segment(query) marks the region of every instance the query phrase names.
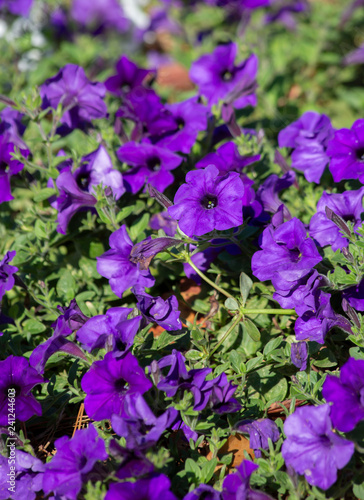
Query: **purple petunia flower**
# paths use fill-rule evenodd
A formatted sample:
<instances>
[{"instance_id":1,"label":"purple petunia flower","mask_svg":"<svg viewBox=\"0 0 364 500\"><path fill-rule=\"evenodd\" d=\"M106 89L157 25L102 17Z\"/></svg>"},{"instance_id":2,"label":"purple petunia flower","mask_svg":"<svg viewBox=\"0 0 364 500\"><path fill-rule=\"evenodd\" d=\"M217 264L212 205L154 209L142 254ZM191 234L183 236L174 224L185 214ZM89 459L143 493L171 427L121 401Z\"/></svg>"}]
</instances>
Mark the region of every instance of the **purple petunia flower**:
<instances>
[{"instance_id":1,"label":"purple petunia flower","mask_svg":"<svg viewBox=\"0 0 364 500\"><path fill-rule=\"evenodd\" d=\"M0 263L0 303L2 299L6 292L12 289L15 283L15 279L13 275L18 271L18 268L9 264L12 260L16 254L16 251L8 251Z\"/></svg>"},{"instance_id":2,"label":"purple petunia flower","mask_svg":"<svg viewBox=\"0 0 364 500\"><path fill-rule=\"evenodd\" d=\"M182 324L180 318L180 312L178 309L178 303L177 298L173 295L164 300L160 297L155 298L148 294L141 287L136 287L131 290L135 294L137 301L136 306L148 322L154 322L169 331L173 331L182 329Z\"/></svg>"},{"instance_id":3,"label":"purple petunia flower","mask_svg":"<svg viewBox=\"0 0 364 500\"><path fill-rule=\"evenodd\" d=\"M270 496L264 493L252 490L249 484L250 478L253 472L259 468L259 466L248 460L243 460L241 464L237 468L237 472L226 476L223 483L222 498L224 500L272 500Z\"/></svg>"},{"instance_id":4,"label":"purple petunia flower","mask_svg":"<svg viewBox=\"0 0 364 500\"><path fill-rule=\"evenodd\" d=\"M332 403L330 414L333 424L339 431L346 432L352 431L358 423L364 419L364 360L349 359L341 369L339 378L331 375L327 376L323 385L322 392L325 400Z\"/></svg>"},{"instance_id":5,"label":"purple petunia flower","mask_svg":"<svg viewBox=\"0 0 364 500\"><path fill-rule=\"evenodd\" d=\"M213 153L209 153L196 163L195 168L205 168L211 164L216 166L221 174L227 173L233 171L241 173L242 170L247 166L255 162L260 160L260 155L250 156L240 156L237 145L233 142L227 142L222 145Z\"/></svg>"},{"instance_id":6,"label":"purple petunia flower","mask_svg":"<svg viewBox=\"0 0 364 500\"><path fill-rule=\"evenodd\" d=\"M200 93L207 98L209 105L216 104L221 100L227 98L231 101L231 95L235 94L232 103L235 108L239 109L250 105L255 106L257 101L256 95L253 90L246 95L244 90L255 86L258 63L258 59L254 54L240 64L235 65L235 59L237 54L238 48L237 44L233 43L218 46L212 54L205 54L192 64L190 72L190 78L199 88Z\"/></svg>"},{"instance_id":7,"label":"purple petunia flower","mask_svg":"<svg viewBox=\"0 0 364 500\"><path fill-rule=\"evenodd\" d=\"M231 413L239 411L241 409L241 405L233 396L238 386L234 386L231 382L229 382L225 373L221 373L217 378L213 380L212 391L210 397L210 404L213 411L218 414Z\"/></svg>"},{"instance_id":8,"label":"purple petunia flower","mask_svg":"<svg viewBox=\"0 0 364 500\"><path fill-rule=\"evenodd\" d=\"M13 144L20 149L27 150L27 146L22 137L26 129L25 125L21 122L24 114L10 107L5 107L0 113L1 122L0 123L0 134L4 136L8 142Z\"/></svg>"},{"instance_id":9,"label":"purple petunia flower","mask_svg":"<svg viewBox=\"0 0 364 500\"><path fill-rule=\"evenodd\" d=\"M329 280L325 276L321 275L314 269L308 274L294 283L287 282L287 287L282 287L273 294L273 298L280 304L282 308L294 308L299 316L301 316L307 311L315 312L319 305L321 291L320 288L329 284Z\"/></svg>"},{"instance_id":10,"label":"purple petunia flower","mask_svg":"<svg viewBox=\"0 0 364 500\"><path fill-rule=\"evenodd\" d=\"M203 484L202 484L187 494L183 499L184 500L222 500L222 492L218 491L211 486Z\"/></svg>"},{"instance_id":11,"label":"purple petunia flower","mask_svg":"<svg viewBox=\"0 0 364 500\"><path fill-rule=\"evenodd\" d=\"M179 166L183 159L178 155L166 149L147 143L138 144L134 142L130 142L120 147L117 151L118 159L134 168L132 168L124 174L124 180L128 188L133 194L138 192L146 183L150 183L154 187L162 192L174 181L174 176L169 172Z\"/></svg>"},{"instance_id":12,"label":"purple petunia flower","mask_svg":"<svg viewBox=\"0 0 364 500\"><path fill-rule=\"evenodd\" d=\"M85 409L90 418L97 420L101 420L111 418L112 414L120 414L122 408L123 400L126 394L138 393L143 394L151 388L152 384L145 374L143 369L139 365L137 359L128 351L122 359L115 359L112 352L108 352L105 356L103 360L94 362L89 370L83 377L80 385L87 395L85 399Z\"/></svg>"},{"instance_id":13,"label":"purple petunia flower","mask_svg":"<svg viewBox=\"0 0 364 500\"><path fill-rule=\"evenodd\" d=\"M122 352L131 348L141 320L141 316L137 316L128 320L128 315L132 312L133 308L116 307L108 309L105 315L99 315L91 318L77 331L77 340L82 343L83 348L90 352L94 349L101 348L106 345L111 346L114 352Z\"/></svg>"},{"instance_id":14,"label":"purple petunia flower","mask_svg":"<svg viewBox=\"0 0 364 500\"><path fill-rule=\"evenodd\" d=\"M309 6L306 0L273 0L272 5L273 11L268 13L265 17L265 22L268 23L278 22L284 25L288 29L295 30L296 26L296 20L294 14L308 10Z\"/></svg>"},{"instance_id":15,"label":"purple petunia flower","mask_svg":"<svg viewBox=\"0 0 364 500\"><path fill-rule=\"evenodd\" d=\"M304 371L307 367L308 353L307 343L305 342L297 342L291 344L291 361L293 365L297 367L300 371Z\"/></svg>"},{"instance_id":16,"label":"purple petunia flower","mask_svg":"<svg viewBox=\"0 0 364 500\"><path fill-rule=\"evenodd\" d=\"M142 85L147 76L153 72L152 70L140 68L126 56L122 55L116 65L116 74L108 78L105 82L106 89L111 93L120 97L125 97L134 89Z\"/></svg>"},{"instance_id":17,"label":"purple petunia flower","mask_svg":"<svg viewBox=\"0 0 364 500\"><path fill-rule=\"evenodd\" d=\"M105 500L135 500L138 498L145 500L177 500L177 498L170 490L170 481L165 475L162 474L158 475L154 475L148 478L140 479L133 483L127 482L112 484L109 489L105 497Z\"/></svg>"},{"instance_id":18,"label":"purple petunia flower","mask_svg":"<svg viewBox=\"0 0 364 500\"><path fill-rule=\"evenodd\" d=\"M281 177L279 177L275 174L271 174L259 187L256 195L257 199L262 205L265 211L275 214L279 208L283 204L278 196L281 191L288 188L295 182L296 178L294 171L288 171ZM291 219L291 214L285 205L283 205L283 214L285 219L287 220Z\"/></svg>"},{"instance_id":19,"label":"purple petunia flower","mask_svg":"<svg viewBox=\"0 0 364 500\"><path fill-rule=\"evenodd\" d=\"M74 356L86 359L86 358L82 350L75 344L71 341L67 339L70 335L84 324L88 319L80 310L75 300L73 299L70 304L69 308L62 308L60 312L63 312L52 325L54 332L50 338L36 347L31 354L29 359L30 365L38 371L38 373L44 373L45 366L48 359L55 353L59 351L65 352Z\"/></svg>"},{"instance_id":20,"label":"purple petunia flower","mask_svg":"<svg viewBox=\"0 0 364 500\"><path fill-rule=\"evenodd\" d=\"M364 119L359 119L352 125L351 129L343 129L337 130L328 145L327 153L330 158L329 168L335 182L339 182L344 179L359 179L362 183L364 180Z\"/></svg>"},{"instance_id":21,"label":"purple petunia flower","mask_svg":"<svg viewBox=\"0 0 364 500\"><path fill-rule=\"evenodd\" d=\"M344 65L350 65L363 64L364 62L364 44L361 44L358 48L350 52L344 57L343 62Z\"/></svg>"},{"instance_id":22,"label":"purple petunia flower","mask_svg":"<svg viewBox=\"0 0 364 500\"><path fill-rule=\"evenodd\" d=\"M350 322L342 316L335 313L332 308L330 302L330 294L320 291L320 293L315 295L315 306L314 310L309 310L296 320L295 325L296 340L311 340L323 344L326 334L334 327L338 327L351 334L351 329Z\"/></svg>"},{"instance_id":23,"label":"purple petunia flower","mask_svg":"<svg viewBox=\"0 0 364 500\"><path fill-rule=\"evenodd\" d=\"M242 204L242 198L244 194L244 185L237 172L230 172L222 176L219 175L219 171L213 164L204 169L188 172L186 176L186 183L179 188L174 199L174 206L168 208L168 212L171 217L179 221L179 226L184 233L191 237L198 236L208 233L215 229L220 230L224 230L239 226L243 223Z\"/></svg>"},{"instance_id":24,"label":"purple petunia flower","mask_svg":"<svg viewBox=\"0 0 364 500\"><path fill-rule=\"evenodd\" d=\"M72 2L71 17L76 21L82 25L92 26L96 28L113 28L122 32L127 30L130 24L128 20L124 15L121 5L117 0L92 0L92 3L88 0L73 0Z\"/></svg>"},{"instance_id":25,"label":"purple petunia flower","mask_svg":"<svg viewBox=\"0 0 364 500\"><path fill-rule=\"evenodd\" d=\"M348 288L344 290L342 294L344 298L348 301L349 305L358 311L364 311L364 279L362 279L360 283L354 286Z\"/></svg>"},{"instance_id":26,"label":"purple petunia flower","mask_svg":"<svg viewBox=\"0 0 364 500\"><path fill-rule=\"evenodd\" d=\"M200 103L197 97L193 97L185 101L166 105L166 110L170 112L175 122L175 128L158 138L156 142L158 146L166 148L172 151L176 151L188 154L191 150L196 141L198 135L200 131L205 131L207 127L207 117L208 109L204 105Z\"/></svg>"},{"instance_id":27,"label":"purple petunia flower","mask_svg":"<svg viewBox=\"0 0 364 500\"><path fill-rule=\"evenodd\" d=\"M177 221L173 220L168 214L168 212L161 212L163 213L153 214L149 222L149 226L154 230L162 229L166 235L172 237L176 234L177 230Z\"/></svg>"},{"instance_id":28,"label":"purple petunia flower","mask_svg":"<svg viewBox=\"0 0 364 500\"><path fill-rule=\"evenodd\" d=\"M319 263L322 259L313 241L307 237L306 229L301 221L297 218L293 218L288 221L280 225L275 229L270 225L263 231L260 245L262 249L253 255L251 264L253 274L263 281L270 279L277 290L291 288L297 283L297 281L307 275L315 265Z\"/></svg>"},{"instance_id":29,"label":"purple petunia flower","mask_svg":"<svg viewBox=\"0 0 364 500\"><path fill-rule=\"evenodd\" d=\"M327 217L325 209L328 207L345 221L351 221L354 225L355 230L362 224L361 215L364 211L363 206L364 186L358 190L354 191L346 191L343 193L328 193L324 192L317 205L317 213L311 218L309 231L310 236L316 240L321 246L331 245L333 251L348 246L348 240L342 235L338 226Z\"/></svg>"},{"instance_id":30,"label":"purple petunia flower","mask_svg":"<svg viewBox=\"0 0 364 500\"><path fill-rule=\"evenodd\" d=\"M68 225L73 216L82 209L87 208L93 208L96 204L97 201L95 197L87 192L83 191L78 185L74 177L70 171L63 171L58 177L56 181L56 185L60 193L55 202L55 207L58 211L57 220L58 224L57 231L62 234L66 234Z\"/></svg>"},{"instance_id":31,"label":"purple petunia flower","mask_svg":"<svg viewBox=\"0 0 364 500\"><path fill-rule=\"evenodd\" d=\"M15 15L18 15L26 17L29 15L33 2L33 0L0 0L0 10L5 9L6 9L11 13Z\"/></svg>"},{"instance_id":32,"label":"purple petunia flower","mask_svg":"<svg viewBox=\"0 0 364 500\"><path fill-rule=\"evenodd\" d=\"M320 487L325 490L334 484L337 478L337 470L343 468L350 460L354 452L354 443L340 437L332 431L332 424L330 418L330 406L326 404L315 407L301 407L288 417L284 425L284 431L287 437L282 446L282 454L287 466L292 466L297 473L304 475L309 484Z\"/></svg>"},{"instance_id":33,"label":"purple petunia flower","mask_svg":"<svg viewBox=\"0 0 364 500\"><path fill-rule=\"evenodd\" d=\"M105 93L105 88L103 84L98 82L91 82L86 76L83 68L73 64L67 64L53 77L46 80L40 88L40 94L43 100L43 106L57 109L58 105L62 104L64 112L61 119L61 123L65 124L70 132L75 128L83 128L90 125L91 119L97 119L106 117L107 113L107 107L103 100ZM87 2L88 6L91 3Z\"/></svg>"},{"instance_id":34,"label":"purple petunia flower","mask_svg":"<svg viewBox=\"0 0 364 500\"><path fill-rule=\"evenodd\" d=\"M236 424L235 428L240 432L244 433L248 433L250 438L250 446L254 451L255 456L259 458L262 456L260 449L269 450L268 437L272 442L276 442L279 438L280 434L279 430L276 424L272 420L266 419L259 419L255 421L251 420L242 421Z\"/></svg>"},{"instance_id":35,"label":"purple petunia flower","mask_svg":"<svg viewBox=\"0 0 364 500\"><path fill-rule=\"evenodd\" d=\"M51 205L58 210L58 224L57 231L65 235L69 223L74 214L85 208L93 208L96 203L96 198L93 196L94 192L94 187L100 184L111 189L112 195L117 201L126 191L121 173L113 167L111 159L103 145L100 145L98 149L82 158L81 162L81 166L72 173L71 170L72 165L70 161L62 162L61 172L56 181L60 194Z\"/></svg>"},{"instance_id":36,"label":"purple petunia flower","mask_svg":"<svg viewBox=\"0 0 364 500\"><path fill-rule=\"evenodd\" d=\"M126 230L126 226L124 225L119 229L110 235L109 242L111 249L106 252L101 256L97 258L97 270L100 275L108 279L112 290L117 296L121 297L125 290L133 286L139 285L146 288L150 287L155 283L149 271L141 270L139 264L133 263L130 257L133 246L133 244Z\"/></svg>"},{"instance_id":37,"label":"purple petunia flower","mask_svg":"<svg viewBox=\"0 0 364 500\"><path fill-rule=\"evenodd\" d=\"M45 382L42 376L38 374L34 368L30 367L27 359L20 357L11 355L5 360L0 362L0 425L8 425L8 391L11 389L14 394L15 403L14 404L16 420L25 421L35 415L42 415L41 405L30 392L35 385Z\"/></svg>"},{"instance_id":38,"label":"purple petunia flower","mask_svg":"<svg viewBox=\"0 0 364 500\"><path fill-rule=\"evenodd\" d=\"M66 499L76 500L83 484L87 482L87 476L93 469L97 461L102 460L106 460L108 456L105 449L105 443L99 436L94 426L91 423L87 429L81 429L76 431L72 439L66 436L61 437L55 441L55 445L57 452L50 461L45 466L45 470L43 478L43 490L46 495L52 492Z\"/></svg>"},{"instance_id":39,"label":"purple petunia flower","mask_svg":"<svg viewBox=\"0 0 364 500\"><path fill-rule=\"evenodd\" d=\"M10 137L5 133L0 136L0 204L7 201L14 199L11 193L10 178L14 175L18 174L24 167L23 163L13 158L11 154L15 152L16 143L10 142ZM28 149L20 149L21 154L26 158L30 154Z\"/></svg>"},{"instance_id":40,"label":"purple petunia flower","mask_svg":"<svg viewBox=\"0 0 364 500\"><path fill-rule=\"evenodd\" d=\"M38 492L42 489L43 473L45 466L40 460L26 452L16 449L15 452L15 459L11 457L6 457L0 454L0 500L6 500L10 499L15 500L35 500ZM15 485L11 486L9 475L10 466L15 468Z\"/></svg>"},{"instance_id":41,"label":"purple petunia flower","mask_svg":"<svg viewBox=\"0 0 364 500\"><path fill-rule=\"evenodd\" d=\"M155 416L140 393L125 395L121 415L113 415L111 419L113 430L120 436L125 438L126 442L126 447L132 450L137 449L141 450L149 448L155 444L163 433L176 419L178 412L173 408L167 409L163 414L158 417Z\"/></svg>"},{"instance_id":42,"label":"purple petunia flower","mask_svg":"<svg viewBox=\"0 0 364 500\"><path fill-rule=\"evenodd\" d=\"M164 134L169 131L175 130L176 126L175 121L172 115L163 104L160 97L151 89L139 86L129 93L127 97L123 101L120 108L116 113L116 117L119 117L125 120L130 120L136 124L131 134L132 141L139 141L143 138L152 137L156 140Z\"/></svg>"},{"instance_id":43,"label":"purple petunia flower","mask_svg":"<svg viewBox=\"0 0 364 500\"><path fill-rule=\"evenodd\" d=\"M303 172L307 181L314 182L318 184L325 168L329 161L327 150L328 144L334 133L330 120L325 114L321 115L312 111L308 111L301 116L300 119L279 132L278 141L280 147L286 147L293 148L292 159L292 167Z\"/></svg>"}]
</instances>

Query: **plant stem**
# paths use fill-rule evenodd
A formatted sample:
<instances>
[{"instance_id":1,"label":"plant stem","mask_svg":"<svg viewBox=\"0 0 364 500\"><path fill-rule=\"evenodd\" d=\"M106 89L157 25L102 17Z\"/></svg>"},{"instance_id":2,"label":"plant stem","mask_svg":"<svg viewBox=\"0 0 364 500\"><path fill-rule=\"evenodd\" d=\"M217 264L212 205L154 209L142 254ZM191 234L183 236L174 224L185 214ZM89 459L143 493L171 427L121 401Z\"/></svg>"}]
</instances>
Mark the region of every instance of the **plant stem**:
<instances>
[{"instance_id":1,"label":"plant stem","mask_svg":"<svg viewBox=\"0 0 364 500\"><path fill-rule=\"evenodd\" d=\"M186 261L195 271L200 277L214 288L219 292L229 298L234 298L231 294L219 286L207 277L203 272L198 269L189 256L185 256Z\"/></svg>"},{"instance_id":2,"label":"plant stem","mask_svg":"<svg viewBox=\"0 0 364 500\"><path fill-rule=\"evenodd\" d=\"M236 317L235 321L232 324L229 329L228 329L220 340L210 352L208 357L209 359L212 355L221 345L227 338L230 334L240 322L242 318L242 314L240 312Z\"/></svg>"},{"instance_id":3,"label":"plant stem","mask_svg":"<svg viewBox=\"0 0 364 500\"><path fill-rule=\"evenodd\" d=\"M296 314L296 311L293 309L248 309L242 308L241 311L243 315L248 314L246 315L261 314L284 315L289 315Z\"/></svg>"}]
</instances>

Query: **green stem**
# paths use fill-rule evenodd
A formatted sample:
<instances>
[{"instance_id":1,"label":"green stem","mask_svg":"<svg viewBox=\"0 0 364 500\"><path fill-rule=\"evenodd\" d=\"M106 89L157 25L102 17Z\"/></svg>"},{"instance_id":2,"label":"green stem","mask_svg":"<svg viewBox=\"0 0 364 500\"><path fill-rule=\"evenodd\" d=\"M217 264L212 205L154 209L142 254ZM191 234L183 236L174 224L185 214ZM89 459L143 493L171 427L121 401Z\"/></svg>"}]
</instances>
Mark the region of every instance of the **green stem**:
<instances>
[{"instance_id":1,"label":"green stem","mask_svg":"<svg viewBox=\"0 0 364 500\"><path fill-rule=\"evenodd\" d=\"M186 262L191 266L200 277L214 288L219 292L229 298L234 298L230 293L226 291L211 280L202 272L196 266L192 261L190 257L184 257L186 258Z\"/></svg>"},{"instance_id":2,"label":"green stem","mask_svg":"<svg viewBox=\"0 0 364 500\"><path fill-rule=\"evenodd\" d=\"M240 322L242 318L242 314L240 312L236 317L235 321L234 321L230 327L223 336L220 340L210 352L208 358L210 358L214 352L218 349L227 338L230 334Z\"/></svg>"},{"instance_id":3,"label":"green stem","mask_svg":"<svg viewBox=\"0 0 364 500\"><path fill-rule=\"evenodd\" d=\"M262 314L283 315L289 315L296 314L295 310L293 309L248 309L242 308L241 311L243 315L247 314L248 315Z\"/></svg>"}]
</instances>

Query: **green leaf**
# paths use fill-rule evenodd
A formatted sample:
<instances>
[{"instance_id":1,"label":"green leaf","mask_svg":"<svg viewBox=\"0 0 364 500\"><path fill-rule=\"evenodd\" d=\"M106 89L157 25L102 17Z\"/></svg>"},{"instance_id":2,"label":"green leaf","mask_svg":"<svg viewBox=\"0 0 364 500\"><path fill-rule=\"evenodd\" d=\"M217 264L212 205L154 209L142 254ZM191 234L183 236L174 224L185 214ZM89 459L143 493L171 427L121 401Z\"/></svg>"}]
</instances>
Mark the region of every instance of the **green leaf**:
<instances>
[{"instance_id":1,"label":"green leaf","mask_svg":"<svg viewBox=\"0 0 364 500\"><path fill-rule=\"evenodd\" d=\"M100 242L94 241L90 243L89 252L89 257L93 259L103 254L105 250L103 244Z\"/></svg>"},{"instance_id":2,"label":"green leaf","mask_svg":"<svg viewBox=\"0 0 364 500\"><path fill-rule=\"evenodd\" d=\"M187 359L193 361L200 361L203 357L203 353L199 351L193 349L188 351L184 354L186 358Z\"/></svg>"},{"instance_id":3,"label":"green leaf","mask_svg":"<svg viewBox=\"0 0 364 500\"><path fill-rule=\"evenodd\" d=\"M258 342L259 342L261 337L258 329L254 323L253 321L246 317L243 323L243 329L250 337L253 341Z\"/></svg>"},{"instance_id":4,"label":"green leaf","mask_svg":"<svg viewBox=\"0 0 364 500\"><path fill-rule=\"evenodd\" d=\"M149 223L150 216L148 213L144 213L142 217L139 218L137 222L133 224L129 230L129 235L132 241L135 241L138 237L147 227Z\"/></svg>"},{"instance_id":5,"label":"green leaf","mask_svg":"<svg viewBox=\"0 0 364 500\"><path fill-rule=\"evenodd\" d=\"M23 323L23 327L25 331L30 333L31 334L35 334L40 333L46 330L46 327L39 321L35 319L28 319Z\"/></svg>"},{"instance_id":6,"label":"green leaf","mask_svg":"<svg viewBox=\"0 0 364 500\"><path fill-rule=\"evenodd\" d=\"M240 291L243 302L243 306L245 306L245 304L250 292L253 285L253 283L250 277L243 272L240 275L239 281Z\"/></svg>"},{"instance_id":7,"label":"green leaf","mask_svg":"<svg viewBox=\"0 0 364 500\"><path fill-rule=\"evenodd\" d=\"M224 304L226 308L227 309L233 311L237 310L239 309L239 305L236 299L230 297L226 299Z\"/></svg>"},{"instance_id":8,"label":"green leaf","mask_svg":"<svg viewBox=\"0 0 364 500\"><path fill-rule=\"evenodd\" d=\"M76 285L75 280L69 270L64 270L60 278L57 283L56 289L59 296L69 301L73 299L75 295L75 291Z\"/></svg>"},{"instance_id":9,"label":"green leaf","mask_svg":"<svg viewBox=\"0 0 364 500\"><path fill-rule=\"evenodd\" d=\"M159 350L163 349L169 345L175 342L179 339L186 335L186 332L182 333L183 334L172 335L165 330L164 330L159 337L155 338L153 344L152 349Z\"/></svg>"},{"instance_id":10,"label":"green leaf","mask_svg":"<svg viewBox=\"0 0 364 500\"><path fill-rule=\"evenodd\" d=\"M37 202L43 201L49 198L57 193L57 192L55 189L51 188L44 188L33 197L34 201Z\"/></svg>"},{"instance_id":11,"label":"green leaf","mask_svg":"<svg viewBox=\"0 0 364 500\"><path fill-rule=\"evenodd\" d=\"M201 481L206 484L207 483L212 479L218 461L217 457L212 459L203 464L201 472Z\"/></svg>"},{"instance_id":12,"label":"green leaf","mask_svg":"<svg viewBox=\"0 0 364 500\"><path fill-rule=\"evenodd\" d=\"M354 484L353 488L353 492L355 496L356 497L360 500L364 500L364 483L360 484Z\"/></svg>"},{"instance_id":13,"label":"green leaf","mask_svg":"<svg viewBox=\"0 0 364 500\"><path fill-rule=\"evenodd\" d=\"M133 204L132 206L128 206L122 207L116 216L116 221L119 223L131 214L132 214L135 208L135 207Z\"/></svg>"}]
</instances>

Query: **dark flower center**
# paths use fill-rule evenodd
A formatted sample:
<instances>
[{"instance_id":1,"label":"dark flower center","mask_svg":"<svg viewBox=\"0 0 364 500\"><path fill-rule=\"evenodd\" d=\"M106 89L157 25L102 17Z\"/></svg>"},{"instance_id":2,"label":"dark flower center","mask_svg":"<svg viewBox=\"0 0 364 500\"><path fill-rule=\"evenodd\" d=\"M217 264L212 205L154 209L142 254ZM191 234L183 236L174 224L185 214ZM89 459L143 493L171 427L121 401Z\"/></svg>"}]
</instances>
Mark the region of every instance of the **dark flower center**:
<instances>
[{"instance_id":1,"label":"dark flower center","mask_svg":"<svg viewBox=\"0 0 364 500\"><path fill-rule=\"evenodd\" d=\"M125 380L121 378L122 379L117 379L114 383L114 387L117 392L122 393L124 392L126 383L125 384Z\"/></svg>"},{"instance_id":2,"label":"dark flower center","mask_svg":"<svg viewBox=\"0 0 364 500\"><path fill-rule=\"evenodd\" d=\"M289 255L291 262L297 263L300 259L301 257L301 253L299 249L296 248L289 251Z\"/></svg>"},{"instance_id":3,"label":"dark flower center","mask_svg":"<svg viewBox=\"0 0 364 500\"><path fill-rule=\"evenodd\" d=\"M2 161L0 161L0 171L5 172L8 170L8 164L6 162Z\"/></svg>"},{"instance_id":4,"label":"dark flower center","mask_svg":"<svg viewBox=\"0 0 364 500\"><path fill-rule=\"evenodd\" d=\"M151 170L155 171L159 171L161 166L161 161L159 157L155 156L148 158L147 163L147 167Z\"/></svg>"},{"instance_id":5,"label":"dark flower center","mask_svg":"<svg viewBox=\"0 0 364 500\"><path fill-rule=\"evenodd\" d=\"M76 181L79 188L83 190L87 190L90 180L90 174L85 172L86 173L81 174L77 177L77 181Z\"/></svg>"},{"instance_id":6,"label":"dark flower center","mask_svg":"<svg viewBox=\"0 0 364 500\"><path fill-rule=\"evenodd\" d=\"M218 200L216 196L207 194L207 195L204 196L201 201L201 205L206 209L211 209L216 208L218 204Z\"/></svg>"},{"instance_id":7,"label":"dark flower center","mask_svg":"<svg viewBox=\"0 0 364 500\"><path fill-rule=\"evenodd\" d=\"M221 78L225 81L230 81L233 77L233 75L231 71L227 69L228 70L223 71L221 74Z\"/></svg>"},{"instance_id":8,"label":"dark flower center","mask_svg":"<svg viewBox=\"0 0 364 500\"><path fill-rule=\"evenodd\" d=\"M10 388L13 389L15 392L15 397L19 396L21 393L21 387L18 385L14 385Z\"/></svg>"},{"instance_id":9,"label":"dark flower center","mask_svg":"<svg viewBox=\"0 0 364 500\"><path fill-rule=\"evenodd\" d=\"M176 117L176 122L179 130L183 129L185 125L185 121L182 117L178 117L177 119Z\"/></svg>"},{"instance_id":10,"label":"dark flower center","mask_svg":"<svg viewBox=\"0 0 364 500\"><path fill-rule=\"evenodd\" d=\"M87 457L86 456L82 456L79 460L79 468L80 470L84 468L88 461Z\"/></svg>"},{"instance_id":11,"label":"dark flower center","mask_svg":"<svg viewBox=\"0 0 364 500\"><path fill-rule=\"evenodd\" d=\"M121 88L122 88L122 91L126 93L130 91L131 89L131 88L130 84L126 83L124 83Z\"/></svg>"},{"instance_id":12,"label":"dark flower center","mask_svg":"<svg viewBox=\"0 0 364 500\"><path fill-rule=\"evenodd\" d=\"M349 215L345 215L341 216L344 221L347 222L348 222L348 221L353 223L354 225L356 221L356 220L354 215L352 214L347 214Z\"/></svg>"},{"instance_id":13,"label":"dark flower center","mask_svg":"<svg viewBox=\"0 0 364 500\"><path fill-rule=\"evenodd\" d=\"M356 152L356 156L359 161L364 161L364 147L357 149Z\"/></svg>"}]
</instances>

